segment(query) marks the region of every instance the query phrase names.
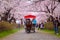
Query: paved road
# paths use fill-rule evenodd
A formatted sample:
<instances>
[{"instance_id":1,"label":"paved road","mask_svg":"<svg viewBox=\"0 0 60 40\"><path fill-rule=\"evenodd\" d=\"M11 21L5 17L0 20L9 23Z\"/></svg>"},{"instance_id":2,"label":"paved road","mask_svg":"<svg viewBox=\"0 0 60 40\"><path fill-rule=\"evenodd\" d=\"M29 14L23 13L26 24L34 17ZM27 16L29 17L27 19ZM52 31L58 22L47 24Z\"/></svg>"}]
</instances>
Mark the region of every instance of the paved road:
<instances>
[{"instance_id":1,"label":"paved road","mask_svg":"<svg viewBox=\"0 0 60 40\"><path fill-rule=\"evenodd\" d=\"M7 38L2 39L5 40L60 40L60 39L56 37L45 33L40 32L32 33L28 33L30 34L26 33L23 29L22 31L20 31L16 33L6 37Z\"/></svg>"}]
</instances>

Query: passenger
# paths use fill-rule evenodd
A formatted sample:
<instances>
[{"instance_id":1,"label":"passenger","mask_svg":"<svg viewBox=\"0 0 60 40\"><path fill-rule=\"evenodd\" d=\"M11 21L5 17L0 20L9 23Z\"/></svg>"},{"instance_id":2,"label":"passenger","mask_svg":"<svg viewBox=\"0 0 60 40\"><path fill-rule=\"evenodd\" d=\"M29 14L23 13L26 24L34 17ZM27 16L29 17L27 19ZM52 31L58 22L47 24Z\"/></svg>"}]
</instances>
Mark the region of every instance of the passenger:
<instances>
[{"instance_id":1,"label":"passenger","mask_svg":"<svg viewBox=\"0 0 60 40\"><path fill-rule=\"evenodd\" d=\"M35 27L37 22L35 18L32 20L33 30L35 33Z\"/></svg>"}]
</instances>

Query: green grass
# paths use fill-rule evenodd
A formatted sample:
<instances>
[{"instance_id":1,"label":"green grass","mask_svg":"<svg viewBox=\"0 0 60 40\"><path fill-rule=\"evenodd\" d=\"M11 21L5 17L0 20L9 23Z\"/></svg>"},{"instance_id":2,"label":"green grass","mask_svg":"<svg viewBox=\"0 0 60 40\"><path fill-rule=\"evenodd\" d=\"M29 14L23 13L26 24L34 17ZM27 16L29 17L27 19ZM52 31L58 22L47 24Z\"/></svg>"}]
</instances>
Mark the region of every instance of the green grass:
<instances>
[{"instance_id":1,"label":"green grass","mask_svg":"<svg viewBox=\"0 0 60 40\"><path fill-rule=\"evenodd\" d=\"M50 34L60 38L60 32L59 35L56 35L54 32L54 30L43 29L42 31L40 28L40 32L47 33L45 34Z\"/></svg>"},{"instance_id":2,"label":"green grass","mask_svg":"<svg viewBox=\"0 0 60 40\"><path fill-rule=\"evenodd\" d=\"M4 31L0 33L0 38L2 38L14 33L22 29L14 29L12 30Z\"/></svg>"},{"instance_id":3,"label":"green grass","mask_svg":"<svg viewBox=\"0 0 60 40\"><path fill-rule=\"evenodd\" d=\"M45 29L40 31L42 31L42 32L54 35L58 37L60 37L60 25L59 28L59 35L56 35L53 29L54 29L53 23L52 22L48 22L44 24Z\"/></svg>"}]
</instances>

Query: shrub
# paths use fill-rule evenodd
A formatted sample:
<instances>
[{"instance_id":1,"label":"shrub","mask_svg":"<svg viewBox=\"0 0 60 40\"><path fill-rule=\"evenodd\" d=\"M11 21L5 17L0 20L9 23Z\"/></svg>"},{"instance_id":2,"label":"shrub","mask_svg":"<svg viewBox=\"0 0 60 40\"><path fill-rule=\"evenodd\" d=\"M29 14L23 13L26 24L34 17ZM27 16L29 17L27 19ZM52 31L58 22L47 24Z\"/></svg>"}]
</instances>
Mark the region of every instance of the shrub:
<instances>
[{"instance_id":1,"label":"shrub","mask_svg":"<svg viewBox=\"0 0 60 40\"><path fill-rule=\"evenodd\" d=\"M60 25L59 27L59 34L60 32Z\"/></svg>"},{"instance_id":2,"label":"shrub","mask_svg":"<svg viewBox=\"0 0 60 40\"><path fill-rule=\"evenodd\" d=\"M8 22L2 21L4 22L0 22L0 33L2 31L14 29L16 25L17 24L11 24Z\"/></svg>"},{"instance_id":3,"label":"shrub","mask_svg":"<svg viewBox=\"0 0 60 40\"><path fill-rule=\"evenodd\" d=\"M46 29L53 30L54 26L53 27L53 22L48 22L44 24L44 26Z\"/></svg>"},{"instance_id":4,"label":"shrub","mask_svg":"<svg viewBox=\"0 0 60 40\"><path fill-rule=\"evenodd\" d=\"M54 27L52 22L48 22L44 24L45 29L52 30L54 30ZM60 33L60 25L59 27L59 35Z\"/></svg>"}]
</instances>

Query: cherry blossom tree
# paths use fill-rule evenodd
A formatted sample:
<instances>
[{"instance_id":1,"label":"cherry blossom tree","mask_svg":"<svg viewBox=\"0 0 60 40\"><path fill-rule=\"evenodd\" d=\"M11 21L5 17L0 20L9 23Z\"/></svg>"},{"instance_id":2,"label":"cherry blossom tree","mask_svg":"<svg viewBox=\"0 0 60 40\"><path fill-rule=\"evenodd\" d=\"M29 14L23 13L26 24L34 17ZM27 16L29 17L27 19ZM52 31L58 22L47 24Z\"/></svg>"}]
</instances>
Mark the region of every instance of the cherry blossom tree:
<instances>
[{"instance_id":1,"label":"cherry blossom tree","mask_svg":"<svg viewBox=\"0 0 60 40\"><path fill-rule=\"evenodd\" d=\"M45 21L44 15L46 16L46 19L48 15L48 18L50 14L53 14L55 16L54 14L56 14L58 9L59 9L60 5L59 7L60 3L59 0L0 0L0 15L2 16L7 13L9 17L10 15L11 18L8 17L8 20L12 18L13 14L14 16L15 17L13 18L18 19L16 18L21 19L26 15L31 14L36 16L37 18L38 21L40 18L42 19L40 20L44 19ZM42 11L44 14L42 16L44 17L41 17ZM10 10L9 12L7 11ZM55 11L56 11L56 12L55 13ZM36 12L38 13L35 13ZM58 11L58 13L59 13L59 12Z\"/></svg>"},{"instance_id":2,"label":"cherry blossom tree","mask_svg":"<svg viewBox=\"0 0 60 40\"><path fill-rule=\"evenodd\" d=\"M49 5L44 4L46 11L45 12L50 14L46 16L49 16L49 20L51 18L53 21L53 14L55 18L55 16L54 12L57 7L60 3L55 1L56 0L51 0L49 4L47 3Z\"/></svg>"}]
</instances>

